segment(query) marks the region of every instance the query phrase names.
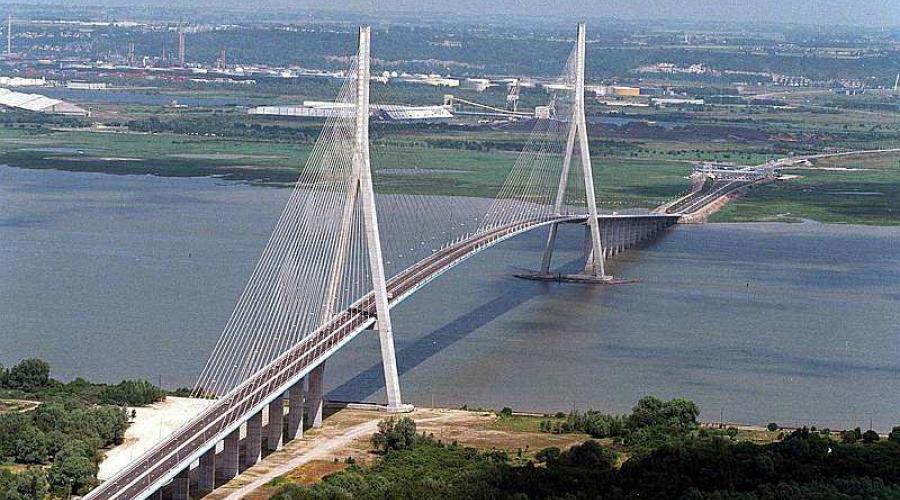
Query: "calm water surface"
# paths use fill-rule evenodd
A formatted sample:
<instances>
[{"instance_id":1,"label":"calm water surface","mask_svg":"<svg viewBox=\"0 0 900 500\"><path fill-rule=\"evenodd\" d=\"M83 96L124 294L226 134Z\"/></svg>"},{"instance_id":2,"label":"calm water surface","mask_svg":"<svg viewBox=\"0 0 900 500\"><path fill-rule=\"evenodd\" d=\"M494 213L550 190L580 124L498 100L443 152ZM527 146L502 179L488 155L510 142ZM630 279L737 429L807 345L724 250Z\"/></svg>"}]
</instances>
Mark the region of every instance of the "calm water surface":
<instances>
[{"instance_id":1,"label":"calm water surface","mask_svg":"<svg viewBox=\"0 0 900 500\"><path fill-rule=\"evenodd\" d=\"M480 254L441 278L397 308L394 316L401 381L406 399L421 404L462 405L549 411L591 407L624 412L642 395L685 396L700 402L706 420L795 423L835 426L867 426L870 418L880 430L900 421L900 229L831 225L742 224L681 226L647 248L619 256L611 266L616 275L642 280L637 284L613 287L548 284L514 279L512 272L537 265L544 233L527 234ZM0 363L8 365L26 356L50 360L58 377L115 381L127 377L162 378L166 386L192 385L220 332L289 191L207 178L163 178L0 168ZM333 399L383 399L376 336L366 332L329 362L327 380ZM575 265L582 234L572 228L563 234L557 262Z\"/></svg>"}]
</instances>

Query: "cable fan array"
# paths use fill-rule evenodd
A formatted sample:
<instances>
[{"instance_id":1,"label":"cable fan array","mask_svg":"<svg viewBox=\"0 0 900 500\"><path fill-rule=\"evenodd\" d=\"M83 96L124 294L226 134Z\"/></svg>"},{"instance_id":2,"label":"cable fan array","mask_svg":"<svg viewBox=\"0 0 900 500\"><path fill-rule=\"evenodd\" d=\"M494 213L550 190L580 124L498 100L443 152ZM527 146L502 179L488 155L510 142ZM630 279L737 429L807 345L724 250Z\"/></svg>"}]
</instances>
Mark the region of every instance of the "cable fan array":
<instances>
[{"instance_id":1,"label":"cable fan array","mask_svg":"<svg viewBox=\"0 0 900 500\"><path fill-rule=\"evenodd\" d=\"M576 102L575 86L576 74L576 52L573 48L563 71L554 87L559 89L551 95L549 115L537 119L527 142L479 227L478 233L503 226L525 223L546 218L553 215L583 213L585 205L584 182L579 170L571 169L564 173L567 177L566 190L559 199L560 205L558 214L556 206L561 177L564 171L564 158L572 129L572 120Z\"/></svg>"},{"instance_id":2,"label":"cable fan array","mask_svg":"<svg viewBox=\"0 0 900 500\"><path fill-rule=\"evenodd\" d=\"M356 121L357 58L353 59L350 70L337 98L336 112L328 118L253 272L195 386L194 393L200 396L223 396L371 291L371 280L362 209L358 200L350 207ZM398 194L380 194L376 197L387 277L393 276L437 251L493 228L557 215L555 205L575 100L575 55L573 50L551 98L551 114L537 119L524 149L515 162L495 199ZM414 174L423 173L414 148L398 147L371 155L381 167L412 169ZM561 213L577 213L584 204L583 181L577 172L570 172Z\"/></svg>"},{"instance_id":3,"label":"cable fan array","mask_svg":"<svg viewBox=\"0 0 900 500\"><path fill-rule=\"evenodd\" d=\"M193 390L198 395L212 396L226 393L326 322L334 312L342 310L371 290L371 283L361 207L349 207L354 137L356 122L354 110L357 64L354 57L349 74L337 98L339 112L328 118L264 249L261 256ZM342 227L349 229L342 242ZM344 218L349 213L350 223L345 225Z\"/></svg>"}]
</instances>

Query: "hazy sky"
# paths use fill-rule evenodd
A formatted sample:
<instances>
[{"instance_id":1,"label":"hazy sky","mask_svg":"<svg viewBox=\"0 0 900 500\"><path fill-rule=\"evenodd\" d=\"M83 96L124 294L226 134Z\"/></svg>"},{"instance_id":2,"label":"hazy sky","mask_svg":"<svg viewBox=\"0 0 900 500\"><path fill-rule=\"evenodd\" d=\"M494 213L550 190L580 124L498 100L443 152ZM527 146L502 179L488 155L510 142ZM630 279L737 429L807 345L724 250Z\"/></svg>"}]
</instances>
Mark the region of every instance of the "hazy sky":
<instances>
[{"instance_id":1,"label":"hazy sky","mask_svg":"<svg viewBox=\"0 0 900 500\"><path fill-rule=\"evenodd\" d=\"M243 8L251 5L257 10L270 6L295 10L307 10L311 9L353 11L363 14L396 11L463 14L471 17L483 14L511 16L516 14L533 16L598 18L602 17L656 19L669 18L681 20L690 19L721 21L770 21L827 24L881 26L900 26L900 0L255 0L251 3L244 0L119 0L65 0L75 4L107 5L142 4L217 8L221 6ZM17 3L58 3L63 0L0 0L0 4Z\"/></svg>"},{"instance_id":2,"label":"hazy sky","mask_svg":"<svg viewBox=\"0 0 900 500\"><path fill-rule=\"evenodd\" d=\"M345 9L361 12L379 12L387 10L450 12L476 15L480 13L499 14L551 15L600 17L607 13L612 17L629 18L665 18L718 20L727 21L775 21L823 24L861 24L873 26L900 26L900 0L486 0L258 0L255 5L271 2L278 5L314 8Z\"/></svg>"}]
</instances>

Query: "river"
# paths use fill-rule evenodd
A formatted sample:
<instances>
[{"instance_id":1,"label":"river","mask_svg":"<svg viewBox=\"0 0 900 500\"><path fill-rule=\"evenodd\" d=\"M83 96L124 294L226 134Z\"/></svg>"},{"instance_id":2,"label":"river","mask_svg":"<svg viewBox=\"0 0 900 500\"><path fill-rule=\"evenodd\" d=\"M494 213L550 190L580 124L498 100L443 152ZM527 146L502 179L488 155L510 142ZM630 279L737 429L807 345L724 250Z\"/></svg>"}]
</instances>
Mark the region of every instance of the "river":
<instances>
[{"instance_id":1,"label":"river","mask_svg":"<svg viewBox=\"0 0 900 500\"><path fill-rule=\"evenodd\" d=\"M655 243L615 258L610 271L640 283L609 287L542 283L515 279L513 272L537 265L544 233L527 234L490 249L448 273L398 307L394 316L402 388L409 403L500 408L547 411L593 408L624 413L642 395L691 398L701 405L704 420L850 427L874 425L881 431L900 423L900 228L807 224L717 224L677 227ZM52 363L55 377L117 381L126 377L159 378L168 387L192 384L221 330L287 196L289 190L210 178L170 178L22 169L0 166L0 363L9 366L24 357L40 357ZM332 398L381 400L383 396L376 335L364 333L328 363L326 380ZM558 262L575 265L582 234L573 229L562 233Z\"/></svg>"}]
</instances>

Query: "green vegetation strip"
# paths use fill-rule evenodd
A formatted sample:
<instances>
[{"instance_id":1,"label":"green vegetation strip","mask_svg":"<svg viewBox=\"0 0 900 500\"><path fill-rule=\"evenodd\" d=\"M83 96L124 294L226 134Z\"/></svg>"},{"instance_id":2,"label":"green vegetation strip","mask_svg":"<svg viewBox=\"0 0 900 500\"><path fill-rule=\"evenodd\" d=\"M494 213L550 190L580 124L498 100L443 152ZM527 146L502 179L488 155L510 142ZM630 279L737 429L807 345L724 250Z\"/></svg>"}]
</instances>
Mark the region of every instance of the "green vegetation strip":
<instances>
[{"instance_id":1,"label":"green vegetation strip","mask_svg":"<svg viewBox=\"0 0 900 500\"><path fill-rule=\"evenodd\" d=\"M900 427L895 427L886 441L873 431L847 431L837 439L828 431L802 428L763 444L746 441L737 429L701 429L697 423L698 407L688 400L663 401L650 397L641 399L629 415L612 416L593 411L569 415L562 423L567 427L615 437L612 447L590 440L565 450L546 447L529 460L500 450L480 451L417 433L415 422L408 418L383 420L372 438L372 448L380 457L370 466L359 466L351 457L345 461L349 466L312 486L297 485L284 478L269 484L277 489L273 498L280 500L355 498L360 499L488 499L549 499L554 498L615 499L658 498L727 500L780 499L892 499L900 497ZM501 420L515 418L511 411L500 413ZM770 424L770 434L778 431L776 424Z\"/></svg>"}]
</instances>

